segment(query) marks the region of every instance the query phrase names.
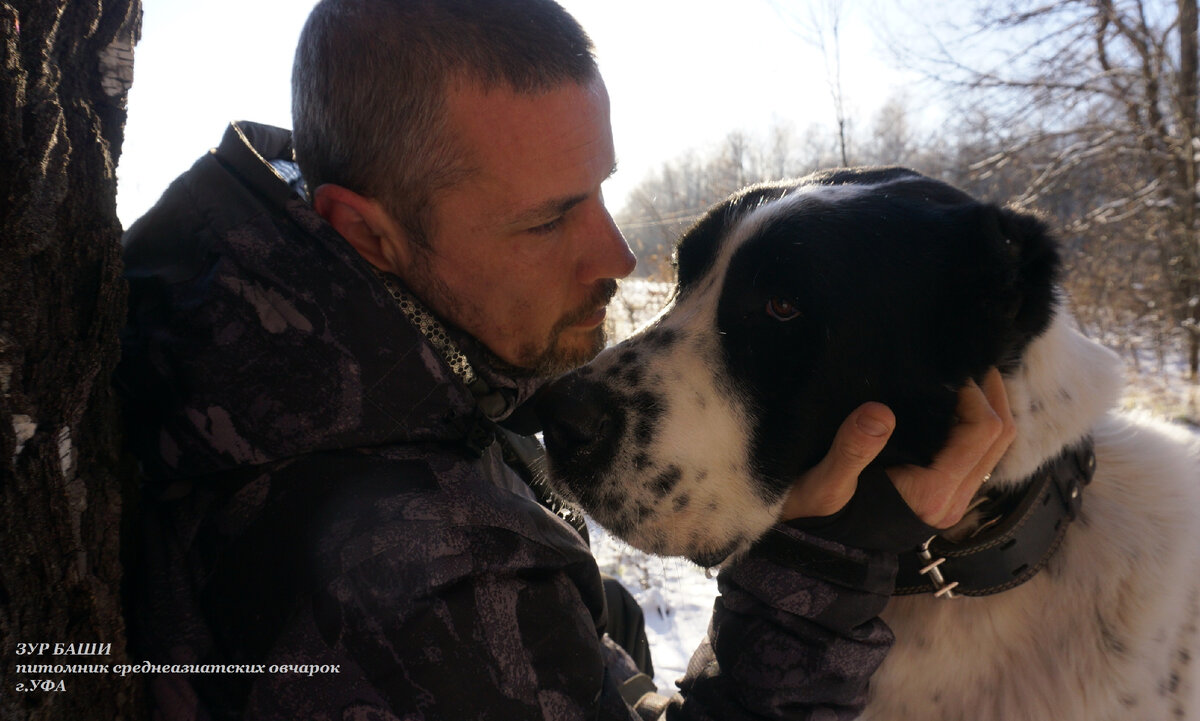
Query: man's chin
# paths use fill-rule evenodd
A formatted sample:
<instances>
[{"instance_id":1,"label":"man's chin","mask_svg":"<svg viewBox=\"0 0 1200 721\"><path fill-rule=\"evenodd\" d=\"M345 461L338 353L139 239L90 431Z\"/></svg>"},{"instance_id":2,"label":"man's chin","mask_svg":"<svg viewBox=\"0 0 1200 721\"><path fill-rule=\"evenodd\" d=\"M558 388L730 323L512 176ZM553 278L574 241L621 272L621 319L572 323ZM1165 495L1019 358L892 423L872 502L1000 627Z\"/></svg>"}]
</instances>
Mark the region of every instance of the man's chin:
<instances>
[{"instance_id":1,"label":"man's chin","mask_svg":"<svg viewBox=\"0 0 1200 721\"><path fill-rule=\"evenodd\" d=\"M606 346L607 334L602 325L590 328L570 327L556 331L549 345L536 350L526 347L520 354L520 362L514 364L487 349L491 364L499 371L516 378L554 377L575 369L591 360Z\"/></svg>"},{"instance_id":2,"label":"man's chin","mask_svg":"<svg viewBox=\"0 0 1200 721\"><path fill-rule=\"evenodd\" d=\"M607 336L604 327L600 325L589 329L569 328L558 333L550 346L527 367L531 369L533 375L542 376L557 376L579 367L594 358L606 345Z\"/></svg>"}]
</instances>

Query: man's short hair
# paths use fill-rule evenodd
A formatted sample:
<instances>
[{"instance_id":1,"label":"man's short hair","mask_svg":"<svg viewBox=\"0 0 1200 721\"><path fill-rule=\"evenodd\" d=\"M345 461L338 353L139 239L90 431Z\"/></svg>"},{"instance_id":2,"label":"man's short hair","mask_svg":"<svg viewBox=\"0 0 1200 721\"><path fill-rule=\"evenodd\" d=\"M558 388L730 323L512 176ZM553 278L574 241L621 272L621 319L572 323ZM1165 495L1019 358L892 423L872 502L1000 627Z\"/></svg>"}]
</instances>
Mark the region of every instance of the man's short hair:
<instances>
[{"instance_id":1,"label":"man's short hair","mask_svg":"<svg viewBox=\"0 0 1200 721\"><path fill-rule=\"evenodd\" d=\"M465 81L487 90L502 88L524 94L539 94L571 81L582 84L598 76L592 43L575 19L553 0L323 0L314 7L301 33L293 68L293 107L294 145L299 166L310 190L331 182L381 201L417 243L425 243L430 231L428 210L433 193L454 183L464 170L465 159L446 130L445 99L451 83Z\"/></svg>"}]
</instances>

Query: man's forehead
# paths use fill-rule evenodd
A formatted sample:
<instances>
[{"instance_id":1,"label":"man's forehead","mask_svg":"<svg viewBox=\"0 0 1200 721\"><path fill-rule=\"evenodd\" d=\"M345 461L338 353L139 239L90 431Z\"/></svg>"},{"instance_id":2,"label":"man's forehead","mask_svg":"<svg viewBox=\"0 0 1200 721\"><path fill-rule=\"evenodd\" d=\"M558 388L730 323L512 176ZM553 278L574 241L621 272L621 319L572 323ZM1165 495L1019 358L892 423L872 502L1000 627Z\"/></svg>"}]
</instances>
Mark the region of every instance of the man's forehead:
<instances>
[{"instance_id":1,"label":"man's forehead","mask_svg":"<svg viewBox=\"0 0 1200 721\"><path fill-rule=\"evenodd\" d=\"M453 191L474 194L474 201L505 222L516 222L570 207L598 190L600 184L615 172L616 162L604 85L598 80L587 87L569 81L557 89L534 96L501 89L485 91L477 87L457 87L447 98L446 129L464 170Z\"/></svg>"},{"instance_id":2,"label":"man's forehead","mask_svg":"<svg viewBox=\"0 0 1200 721\"><path fill-rule=\"evenodd\" d=\"M444 99L444 131L468 152L487 160L499 155L517 158L545 147L560 148L589 145L606 141L611 145L611 129L607 91L599 77L585 84L568 81L545 92L525 93L502 87L487 89L476 83L457 82L450 85Z\"/></svg>"}]
</instances>

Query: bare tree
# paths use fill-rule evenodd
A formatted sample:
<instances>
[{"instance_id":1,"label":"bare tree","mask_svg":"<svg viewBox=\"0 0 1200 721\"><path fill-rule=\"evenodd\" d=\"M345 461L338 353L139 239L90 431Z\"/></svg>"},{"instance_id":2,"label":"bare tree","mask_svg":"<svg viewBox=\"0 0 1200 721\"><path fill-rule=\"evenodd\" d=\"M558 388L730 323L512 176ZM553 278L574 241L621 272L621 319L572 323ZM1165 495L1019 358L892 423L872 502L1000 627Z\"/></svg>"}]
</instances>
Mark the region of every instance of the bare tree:
<instances>
[{"instance_id":1,"label":"bare tree","mask_svg":"<svg viewBox=\"0 0 1200 721\"><path fill-rule=\"evenodd\" d=\"M52 668L73 665L111 666L127 660L120 592L122 569L119 548L122 485L118 449L119 414L109 378L119 354L117 334L125 316L124 284L120 281L120 229L115 210L115 168L123 137L126 92L132 79L132 48L140 29L140 0L91 3L62 0L0 1L3 71L0 75L0 186L3 251L0 255L0 543L6 553L0 568L0 634L5 688L0 693L0 719L136 719L139 693L133 677L107 673L56 672Z\"/></svg>"},{"instance_id":2,"label":"bare tree","mask_svg":"<svg viewBox=\"0 0 1200 721\"><path fill-rule=\"evenodd\" d=\"M1191 377L1200 380L1200 227L1197 216L1197 169L1200 141L1197 113L1197 0L1009 0L976 4L972 27L937 36L939 52L924 65L934 76L958 90L967 90L1004 133L1003 149L973 164L976 175L1008 174L1021 167L1025 186L1013 199L1017 204L1052 209L1067 221L1067 231L1092 253L1112 257L1103 269L1125 275L1126 286L1143 289L1128 296L1153 314L1185 336ZM1135 276L1121 263L1136 258Z\"/></svg>"},{"instance_id":3,"label":"bare tree","mask_svg":"<svg viewBox=\"0 0 1200 721\"><path fill-rule=\"evenodd\" d=\"M779 16L787 22L797 36L820 51L825 65L827 83L832 100L837 131L840 165L850 166L850 154L848 149L849 131L844 91L841 74L841 23L843 15L843 0L822 0L805 3L806 13L801 14L795 4L776 0L771 3Z\"/></svg>"},{"instance_id":4,"label":"bare tree","mask_svg":"<svg viewBox=\"0 0 1200 721\"><path fill-rule=\"evenodd\" d=\"M663 164L659 170L647 175L631 192L624 207L615 214L615 219L639 257L638 274L661 280L671 280L670 260L672 249L677 238L712 205L748 184L804 175L819 169L837 165L845 146L840 142L834 148L825 129L811 125L798 135L789 125L775 124L761 138L739 131L732 132L705 154L691 151ZM862 144L865 149L864 161L871 163L895 163L900 159L885 155L904 147L907 160L917 161L925 157L924 141L910 128L905 100L898 97L889 102L875 119L879 134L872 142ZM846 142L854 140L848 134Z\"/></svg>"},{"instance_id":5,"label":"bare tree","mask_svg":"<svg viewBox=\"0 0 1200 721\"><path fill-rule=\"evenodd\" d=\"M639 258L638 274L661 280L670 280L672 272L670 263L673 246L678 237L713 204L746 185L767 180L803 174L815 169L806 153L795 153L796 140L788 127L777 125L769 130L764 140L740 131L731 132L704 156L693 150L663 164L660 170L648 175L631 192L624 207L615 214L615 219ZM818 133L811 130L803 140L807 150Z\"/></svg>"}]
</instances>

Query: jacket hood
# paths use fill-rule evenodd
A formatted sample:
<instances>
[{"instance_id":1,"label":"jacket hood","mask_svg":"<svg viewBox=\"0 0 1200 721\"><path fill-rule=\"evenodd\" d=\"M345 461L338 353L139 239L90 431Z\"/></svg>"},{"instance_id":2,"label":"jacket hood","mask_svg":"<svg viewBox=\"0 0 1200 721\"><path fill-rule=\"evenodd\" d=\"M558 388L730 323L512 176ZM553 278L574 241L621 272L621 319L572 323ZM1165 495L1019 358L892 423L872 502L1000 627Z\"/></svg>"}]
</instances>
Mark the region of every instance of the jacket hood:
<instances>
[{"instance_id":1,"label":"jacket hood","mask_svg":"<svg viewBox=\"0 0 1200 721\"><path fill-rule=\"evenodd\" d=\"M130 439L151 478L166 480L270 462L310 452L409 442L462 440L479 413L502 421L543 383L543 379L517 379L496 369L478 343L463 331L445 325L446 336L463 351L481 379L469 389L400 308L376 270L314 211L288 177L296 181L289 131L245 122L231 124L222 142L171 184L153 208L126 231L124 255L131 295L129 323L122 335L123 355L115 380L126 401Z\"/></svg>"}]
</instances>

